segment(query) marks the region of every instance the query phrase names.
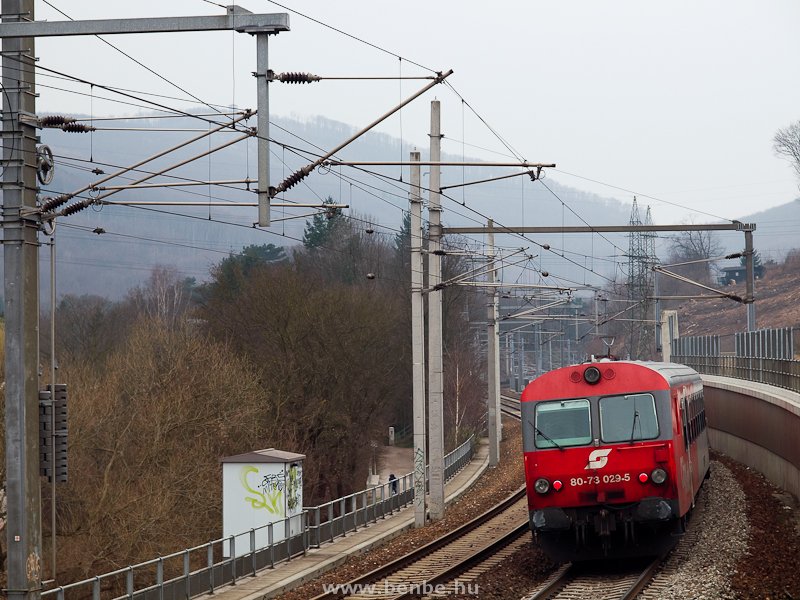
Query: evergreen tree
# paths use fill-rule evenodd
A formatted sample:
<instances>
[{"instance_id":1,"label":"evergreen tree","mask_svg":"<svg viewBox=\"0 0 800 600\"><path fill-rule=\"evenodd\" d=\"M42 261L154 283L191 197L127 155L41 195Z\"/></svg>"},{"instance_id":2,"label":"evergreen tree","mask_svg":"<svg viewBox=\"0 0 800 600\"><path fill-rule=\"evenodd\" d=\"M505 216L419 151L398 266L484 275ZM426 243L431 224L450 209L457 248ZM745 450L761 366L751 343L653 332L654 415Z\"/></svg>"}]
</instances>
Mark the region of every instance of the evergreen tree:
<instances>
[{"instance_id":1,"label":"evergreen tree","mask_svg":"<svg viewBox=\"0 0 800 600\"><path fill-rule=\"evenodd\" d=\"M405 256L410 252L411 240L411 216L409 211L404 211L404 215L400 231L395 235L394 246L398 254Z\"/></svg>"},{"instance_id":2,"label":"evergreen tree","mask_svg":"<svg viewBox=\"0 0 800 600\"><path fill-rule=\"evenodd\" d=\"M753 262L754 276L758 278L763 277L764 270L764 266L760 255L757 250L754 250L753 255ZM742 256L740 259L741 266L746 267L746 257Z\"/></svg>"},{"instance_id":3,"label":"evergreen tree","mask_svg":"<svg viewBox=\"0 0 800 600\"><path fill-rule=\"evenodd\" d=\"M324 246L330 238L333 231L343 222L345 218L340 208L328 208L324 212L315 214L310 222L306 220L306 226L304 231L303 244L309 250ZM323 204L333 205L335 203L332 197L328 196Z\"/></svg>"},{"instance_id":4,"label":"evergreen tree","mask_svg":"<svg viewBox=\"0 0 800 600\"><path fill-rule=\"evenodd\" d=\"M210 293L209 286L215 286L220 290L224 288L228 293L235 293L241 288L242 282L252 276L254 271L265 266L282 262L288 259L284 248L270 243L262 245L251 245L244 247L239 254L230 254L211 270L214 275L214 282L192 288L192 304L204 304Z\"/></svg>"}]
</instances>

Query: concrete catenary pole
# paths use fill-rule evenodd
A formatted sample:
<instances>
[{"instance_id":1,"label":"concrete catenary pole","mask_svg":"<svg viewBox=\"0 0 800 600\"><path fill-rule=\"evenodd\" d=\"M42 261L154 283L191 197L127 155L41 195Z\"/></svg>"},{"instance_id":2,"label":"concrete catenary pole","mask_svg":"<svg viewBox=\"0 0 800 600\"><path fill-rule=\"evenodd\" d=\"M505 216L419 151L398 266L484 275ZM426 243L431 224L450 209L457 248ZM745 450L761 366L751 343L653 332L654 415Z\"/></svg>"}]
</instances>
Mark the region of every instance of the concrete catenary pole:
<instances>
[{"instance_id":1,"label":"concrete catenary pole","mask_svg":"<svg viewBox=\"0 0 800 600\"><path fill-rule=\"evenodd\" d=\"M653 274L653 279L654 285L653 292L655 299L654 309L655 333L655 349L657 353L662 353L662 361L663 359L662 332L661 298L660 298L659 271L654 269Z\"/></svg>"},{"instance_id":2,"label":"concrete catenary pole","mask_svg":"<svg viewBox=\"0 0 800 600\"><path fill-rule=\"evenodd\" d=\"M7 599L12 600L35 600L40 597L42 566L41 503L39 461L38 348L38 239L39 219L35 216L37 187L36 165L35 90L34 84L35 60L34 37L2 39L3 129L3 205L5 324L5 420L7 519ZM34 0L2 0L2 21L9 22L34 20Z\"/></svg>"},{"instance_id":3,"label":"concrete catenary pole","mask_svg":"<svg viewBox=\"0 0 800 600\"><path fill-rule=\"evenodd\" d=\"M257 154L258 176L258 227L270 227L270 184L269 127L268 35L267 33L256 33L257 57L257 70L256 74L257 84L257 122L258 140Z\"/></svg>"},{"instance_id":4,"label":"concrete catenary pole","mask_svg":"<svg viewBox=\"0 0 800 600\"><path fill-rule=\"evenodd\" d=\"M516 356L517 361L515 369L516 373L516 391L521 393L522 389L524 388L523 379L523 361L524 351L523 332L518 330L514 334L515 338Z\"/></svg>"},{"instance_id":5,"label":"concrete catenary pole","mask_svg":"<svg viewBox=\"0 0 800 600\"><path fill-rule=\"evenodd\" d=\"M534 325L534 342L536 347L537 377L543 373L543 352L541 338L541 325Z\"/></svg>"},{"instance_id":6,"label":"concrete catenary pole","mask_svg":"<svg viewBox=\"0 0 800 600\"><path fill-rule=\"evenodd\" d=\"M37 174L35 87L35 37L185 31L233 30L255 34L276 33L289 30L287 14L253 14L231 8L226 16L181 17L52 22L34 20L34 0L2 0L1 11L3 114L3 198L5 325L5 392L7 535L7 597L11 600L34 600L40 598L42 567L41 537L41 503L39 455L38 302L39 293L38 236L41 220L36 206ZM258 65L266 68L266 49ZM264 49L265 37L258 45ZM265 130L258 133L266 138Z\"/></svg>"},{"instance_id":7,"label":"concrete catenary pole","mask_svg":"<svg viewBox=\"0 0 800 600\"><path fill-rule=\"evenodd\" d=\"M443 415L443 378L442 289L435 289L441 282L441 212L440 197L441 173L440 166L435 165L430 167L429 218L429 251L428 255L429 277L428 312L429 391L428 424L429 438L428 442L430 473L430 517L432 521L444 518L444 438ZM431 102L430 159L433 163L441 160L440 103L437 99Z\"/></svg>"},{"instance_id":8,"label":"concrete catenary pole","mask_svg":"<svg viewBox=\"0 0 800 600\"><path fill-rule=\"evenodd\" d=\"M426 460L425 370L424 357L424 311L423 288L423 260L422 256L423 234L421 214L422 210L422 201L420 184L421 176L419 165L412 165L410 171L410 241L411 259L410 263L412 314L412 327L413 429L414 455L413 474L415 527L424 527L426 520L426 487L425 482ZM420 162L420 152L410 152L410 161Z\"/></svg>"},{"instance_id":9,"label":"concrete catenary pole","mask_svg":"<svg viewBox=\"0 0 800 600\"><path fill-rule=\"evenodd\" d=\"M493 220L488 220L487 253L489 261L489 298L487 318L487 345L488 349L487 356L488 383L487 400L487 426L489 438L489 466L497 466L500 461L498 428L499 412L499 349L495 342L499 342L497 329L498 325L497 320L497 291L494 285L496 278L494 259L495 254L494 243Z\"/></svg>"},{"instance_id":10,"label":"concrete catenary pole","mask_svg":"<svg viewBox=\"0 0 800 600\"><path fill-rule=\"evenodd\" d=\"M754 299L754 263L753 232L749 229L744 229L745 239L746 281L746 289L747 331L754 331L757 329Z\"/></svg>"}]
</instances>

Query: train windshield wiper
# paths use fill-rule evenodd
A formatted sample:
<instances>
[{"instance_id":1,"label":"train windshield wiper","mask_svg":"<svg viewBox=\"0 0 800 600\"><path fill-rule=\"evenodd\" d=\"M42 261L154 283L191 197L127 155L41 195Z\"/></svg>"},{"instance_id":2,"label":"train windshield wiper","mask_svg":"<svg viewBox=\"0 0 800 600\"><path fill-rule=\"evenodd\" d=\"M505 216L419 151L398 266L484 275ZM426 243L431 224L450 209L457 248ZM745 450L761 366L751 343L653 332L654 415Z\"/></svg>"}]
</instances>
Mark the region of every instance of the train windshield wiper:
<instances>
[{"instance_id":1,"label":"train windshield wiper","mask_svg":"<svg viewBox=\"0 0 800 600\"><path fill-rule=\"evenodd\" d=\"M564 448L557 443L551 438L545 434L535 425L529 421L528 421L534 428L535 432L561 451L564 451Z\"/></svg>"},{"instance_id":2,"label":"train windshield wiper","mask_svg":"<svg viewBox=\"0 0 800 600\"><path fill-rule=\"evenodd\" d=\"M635 408L634 412L632 424L631 434L630 439L630 443L633 443L635 434L636 423L639 418L639 412ZM641 423L640 425L640 430L641 428ZM641 434L640 437L641 439Z\"/></svg>"}]
</instances>

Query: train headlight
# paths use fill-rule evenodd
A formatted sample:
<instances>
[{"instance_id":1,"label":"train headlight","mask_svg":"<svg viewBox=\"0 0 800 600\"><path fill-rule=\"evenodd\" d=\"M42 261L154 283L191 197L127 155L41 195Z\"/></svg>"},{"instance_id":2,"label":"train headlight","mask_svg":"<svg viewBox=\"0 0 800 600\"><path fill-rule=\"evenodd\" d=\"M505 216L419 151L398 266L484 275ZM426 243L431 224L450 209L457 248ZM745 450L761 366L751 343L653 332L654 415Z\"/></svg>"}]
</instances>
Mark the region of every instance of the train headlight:
<instances>
[{"instance_id":1,"label":"train headlight","mask_svg":"<svg viewBox=\"0 0 800 600\"><path fill-rule=\"evenodd\" d=\"M667 477L667 473L664 469L660 468L656 468L651 472L650 477L653 483L660 485L666 481Z\"/></svg>"},{"instance_id":2,"label":"train headlight","mask_svg":"<svg viewBox=\"0 0 800 600\"><path fill-rule=\"evenodd\" d=\"M584 379L586 383L594 385L594 384L598 383L601 377L601 373L599 369L594 366L589 366L584 372Z\"/></svg>"},{"instance_id":3,"label":"train headlight","mask_svg":"<svg viewBox=\"0 0 800 600\"><path fill-rule=\"evenodd\" d=\"M550 484L548 480L543 478L540 478L535 481L534 487L535 491L540 494L546 494L550 488Z\"/></svg>"}]
</instances>

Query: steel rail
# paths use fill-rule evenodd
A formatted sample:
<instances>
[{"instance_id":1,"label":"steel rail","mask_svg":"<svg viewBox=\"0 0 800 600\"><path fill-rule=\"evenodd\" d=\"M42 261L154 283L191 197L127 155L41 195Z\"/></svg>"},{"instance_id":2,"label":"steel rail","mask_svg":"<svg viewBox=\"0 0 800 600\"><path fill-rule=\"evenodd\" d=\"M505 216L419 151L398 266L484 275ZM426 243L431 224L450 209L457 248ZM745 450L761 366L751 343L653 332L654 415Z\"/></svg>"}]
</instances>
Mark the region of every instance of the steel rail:
<instances>
[{"instance_id":1,"label":"steel rail","mask_svg":"<svg viewBox=\"0 0 800 600\"><path fill-rule=\"evenodd\" d=\"M653 560L637 579L623 597L623 600L633 600L641 593L654 578L665 557L661 556Z\"/></svg>"},{"instance_id":2,"label":"steel rail","mask_svg":"<svg viewBox=\"0 0 800 600\"><path fill-rule=\"evenodd\" d=\"M523 521L511 531L493 541L488 545L478 550L457 563L425 579L426 583L431 586L438 586L449 582L455 579L461 574L492 556L500 550L529 531L529 525L528 521ZM415 591L410 590L404 594L397 596L394 600L418 598L419 594Z\"/></svg>"},{"instance_id":3,"label":"steel rail","mask_svg":"<svg viewBox=\"0 0 800 600\"><path fill-rule=\"evenodd\" d=\"M556 572L555 576L531 596L526 596L526 600L549 600L554 599L571 584L572 580L583 574L576 572L577 568L574 563L567 563ZM659 556L653 560L643 569L632 584L618 596L618 600L634 600L648 585L652 581L664 560L665 556ZM601 586L607 575L602 574L595 577L593 583ZM619 580L609 579L608 586L619 585ZM592 595L597 596L597 590L592 590ZM610 597L606 595L602 597Z\"/></svg>"},{"instance_id":4,"label":"steel rail","mask_svg":"<svg viewBox=\"0 0 800 600\"><path fill-rule=\"evenodd\" d=\"M355 578L340 586L343 588L356 589L386 577L397 571L414 563L440 549L452 543L502 513L525 497L526 490L524 485L513 494L474 519L441 537L366 574ZM344 597L343 592L326 592L312 598L312 600L332 600Z\"/></svg>"},{"instance_id":5,"label":"steel rail","mask_svg":"<svg viewBox=\"0 0 800 600\"><path fill-rule=\"evenodd\" d=\"M441 537L386 564L340 585L341 588L354 590L385 578L458 540L499 515L525 497L527 488L524 485L510 496L474 519ZM436 585L449 580L453 574L461 573L490 556L528 531L529 523L525 520L512 530L485 547L473 553L449 568L426 578L426 583ZM315 596L310 600L330 600L343 598L347 595L341 591L330 591ZM396 595L395 599L418 597L412 590ZM520 415L509 414L512 418L520 419Z\"/></svg>"},{"instance_id":6,"label":"steel rail","mask_svg":"<svg viewBox=\"0 0 800 600\"><path fill-rule=\"evenodd\" d=\"M573 575L572 573L573 567L572 563L567 563L561 567L551 579L540 589L533 596L526 596L526 600L547 600L562 590L569 582Z\"/></svg>"}]
</instances>

